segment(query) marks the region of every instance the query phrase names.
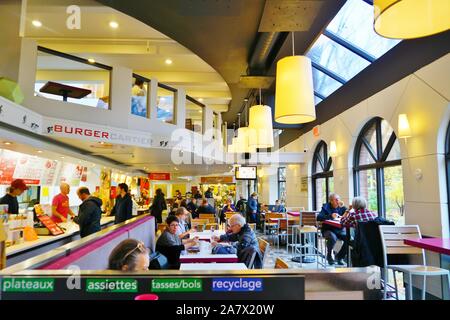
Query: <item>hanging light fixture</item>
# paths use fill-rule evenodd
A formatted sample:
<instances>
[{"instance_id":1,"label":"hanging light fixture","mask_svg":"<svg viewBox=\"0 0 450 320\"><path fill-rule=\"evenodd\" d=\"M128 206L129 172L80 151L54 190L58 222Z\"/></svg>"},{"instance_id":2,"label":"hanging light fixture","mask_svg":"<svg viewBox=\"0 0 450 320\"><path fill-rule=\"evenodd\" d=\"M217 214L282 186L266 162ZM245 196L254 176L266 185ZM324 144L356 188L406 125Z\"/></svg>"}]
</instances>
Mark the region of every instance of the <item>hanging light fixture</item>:
<instances>
[{"instance_id":1,"label":"hanging light fixture","mask_svg":"<svg viewBox=\"0 0 450 320\"><path fill-rule=\"evenodd\" d=\"M238 153L252 153L256 152L256 148L255 147L250 145L249 140L250 142L250 132L249 127L240 127L240 113L238 114L239 120L239 127L237 131L238 132L237 137L237 142L235 148L235 152ZM244 111L245 113L245 109L244 107Z\"/></svg>"},{"instance_id":2,"label":"hanging light fixture","mask_svg":"<svg viewBox=\"0 0 450 320\"><path fill-rule=\"evenodd\" d=\"M311 60L305 56L295 56L295 52L294 33L292 33L292 44L293 56L286 57L278 61L277 65L276 80L275 109L275 121L286 124L297 124L310 122L316 120Z\"/></svg>"},{"instance_id":3,"label":"hanging light fixture","mask_svg":"<svg viewBox=\"0 0 450 320\"><path fill-rule=\"evenodd\" d=\"M374 26L375 32L382 36L387 38L404 39L410 39L428 36L448 30L450 27L449 13L450 14L450 0L374 0Z\"/></svg>"},{"instance_id":4,"label":"hanging light fixture","mask_svg":"<svg viewBox=\"0 0 450 320\"><path fill-rule=\"evenodd\" d=\"M249 122L250 134L252 138L249 141L250 146L257 148L272 148L274 145L273 131L272 118L272 111L271 106L263 105L262 100L261 89L259 89L259 93L260 97L259 101L259 105L252 106L249 110Z\"/></svg>"},{"instance_id":5,"label":"hanging light fixture","mask_svg":"<svg viewBox=\"0 0 450 320\"><path fill-rule=\"evenodd\" d=\"M227 151L230 153L234 153L237 151L235 151L237 143L237 137L235 137L235 123L233 123L233 135L232 142L228 147Z\"/></svg>"}]
</instances>

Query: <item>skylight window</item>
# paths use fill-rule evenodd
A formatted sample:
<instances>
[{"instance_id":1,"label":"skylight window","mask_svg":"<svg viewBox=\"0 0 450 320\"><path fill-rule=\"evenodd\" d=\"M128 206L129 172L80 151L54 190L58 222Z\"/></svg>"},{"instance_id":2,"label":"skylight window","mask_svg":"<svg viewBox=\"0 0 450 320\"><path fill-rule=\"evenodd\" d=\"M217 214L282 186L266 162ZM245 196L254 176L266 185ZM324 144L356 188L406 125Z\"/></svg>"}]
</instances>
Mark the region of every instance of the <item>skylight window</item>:
<instances>
[{"instance_id":1,"label":"skylight window","mask_svg":"<svg viewBox=\"0 0 450 320\"><path fill-rule=\"evenodd\" d=\"M317 39L305 55L311 58L313 69L313 78L315 94L315 103L316 105L343 85L400 42L400 40L394 40L381 37L376 34L373 29L373 19L374 11L373 6L362 0L348 0L322 33Z\"/></svg>"}]
</instances>

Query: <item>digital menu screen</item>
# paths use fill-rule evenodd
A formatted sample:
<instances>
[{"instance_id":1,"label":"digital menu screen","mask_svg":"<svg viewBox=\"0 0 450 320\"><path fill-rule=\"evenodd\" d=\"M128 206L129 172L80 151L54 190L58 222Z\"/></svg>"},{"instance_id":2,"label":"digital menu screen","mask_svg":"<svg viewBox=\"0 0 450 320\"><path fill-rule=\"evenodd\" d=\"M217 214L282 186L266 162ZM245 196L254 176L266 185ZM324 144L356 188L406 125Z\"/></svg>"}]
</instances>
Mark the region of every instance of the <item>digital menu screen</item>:
<instances>
[{"instance_id":1,"label":"digital menu screen","mask_svg":"<svg viewBox=\"0 0 450 320\"><path fill-rule=\"evenodd\" d=\"M238 180L256 180L257 178L257 167L255 166L239 166L241 167L236 167L235 172L235 178Z\"/></svg>"}]
</instances>

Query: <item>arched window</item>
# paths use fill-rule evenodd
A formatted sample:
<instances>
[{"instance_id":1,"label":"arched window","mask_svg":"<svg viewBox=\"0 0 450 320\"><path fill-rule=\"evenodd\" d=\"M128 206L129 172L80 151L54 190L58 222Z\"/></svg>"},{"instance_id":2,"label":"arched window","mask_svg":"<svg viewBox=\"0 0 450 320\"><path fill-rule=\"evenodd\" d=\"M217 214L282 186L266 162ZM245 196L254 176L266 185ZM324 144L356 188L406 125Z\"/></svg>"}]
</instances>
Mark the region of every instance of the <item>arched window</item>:
<instances>
[{"instance_id":1,"label":"arched window","mask_svg":"<svg viewBox=\"0 0 450 320\"><path fill-rule=\"evenodd\" d=\"M328 196L330 193L334 192L334 184L332 162L332 158L328 156L328 152L327 145L323 140L317 146L314 153L313 158L312 167L313 205L313 209L317 210L321 208L323 204L327 202Z\"/></svg>"},{"instance_id":2,"label":"arched window","mask_svg":"<svg viewBox=\"0 0 450 320\"><path fill-rule=\"evenodd\" d=\"M359 195L367 198L369 210L375 211L381 216L393 221L397 224L404 224L404 205L403 182L400 147L399 143L393 130L386 120L378 117L369 121L361 131L357 140L355 148L354 167L354 176L355 196Z\"/></svg>"},{"instance_id":3,"label":"arched window","mask_svg":"<svg viewBox=\"0 0 450 320\"><path fill-rule=\"evenodd\" d=\"M447 183L448 202L449 215L450 217L450 123L449 121L446 138L446 151L445 149L446 155L445 157L446 161Z\"/></svg>"}]
</instances>

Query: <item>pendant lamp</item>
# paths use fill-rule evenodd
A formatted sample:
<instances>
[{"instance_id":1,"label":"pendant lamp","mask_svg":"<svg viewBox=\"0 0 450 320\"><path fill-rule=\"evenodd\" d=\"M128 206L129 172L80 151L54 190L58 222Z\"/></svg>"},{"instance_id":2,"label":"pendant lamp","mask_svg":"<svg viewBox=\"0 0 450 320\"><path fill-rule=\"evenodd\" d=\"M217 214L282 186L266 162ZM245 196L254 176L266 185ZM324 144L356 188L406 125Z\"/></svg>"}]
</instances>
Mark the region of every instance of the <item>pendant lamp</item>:
<instances>
[{"instance_id":1,"label":"pendant lamp","mask_svg":"<svg viewBox=\"0 0 450 320\"><path fill-rule=\"evenodd\" d=\"M424 37L448 30L450 27L450 0L374 0L374 28L376 33L386 38L405 39L410 39Z\"/></svg>"},{"instance_id":2,"label":"pendant lamp","mask_svg":"<svg viewBox=\"0 0 450 320\"><path fill-rule=\"evenodd\" d=\"M238 132L237 143L235 148L235 152L240 153L252 153L256 152L256 148L255 147L250 145L249 142L250 138L249 133L250 135L250 129L247 127L239 127Z\"/></svg>"},{"instance_id":3,"label":"pendant lamp","mask_svg":"<svg viewBox=\"0 0 450 320\"><path fill-rule=\"evenodd\" d=\"M275 121L284 124L298 124L310 122L316 119L311 61L307 56L295 56L294 51L294 37L292 32L293 56L286 57L278 61L277 65L276 78L275 107Z\"/></svg>"},{"instance_id":4,"label":"pendant lamp","mask_svg":"<svg viewBox=\"0 0 450 320\"><path fill-rule=\"evenodd\" d=\"M274 147L273 129L272 120L272 111L271 107L266 105L262 105L261 98L261 90L260 92L260 105L252 106L249 110L249 129L250 127L249 135L250 133L249 145L258 148L263 148L265 149Z\"/></svg>"}]
</instances>

